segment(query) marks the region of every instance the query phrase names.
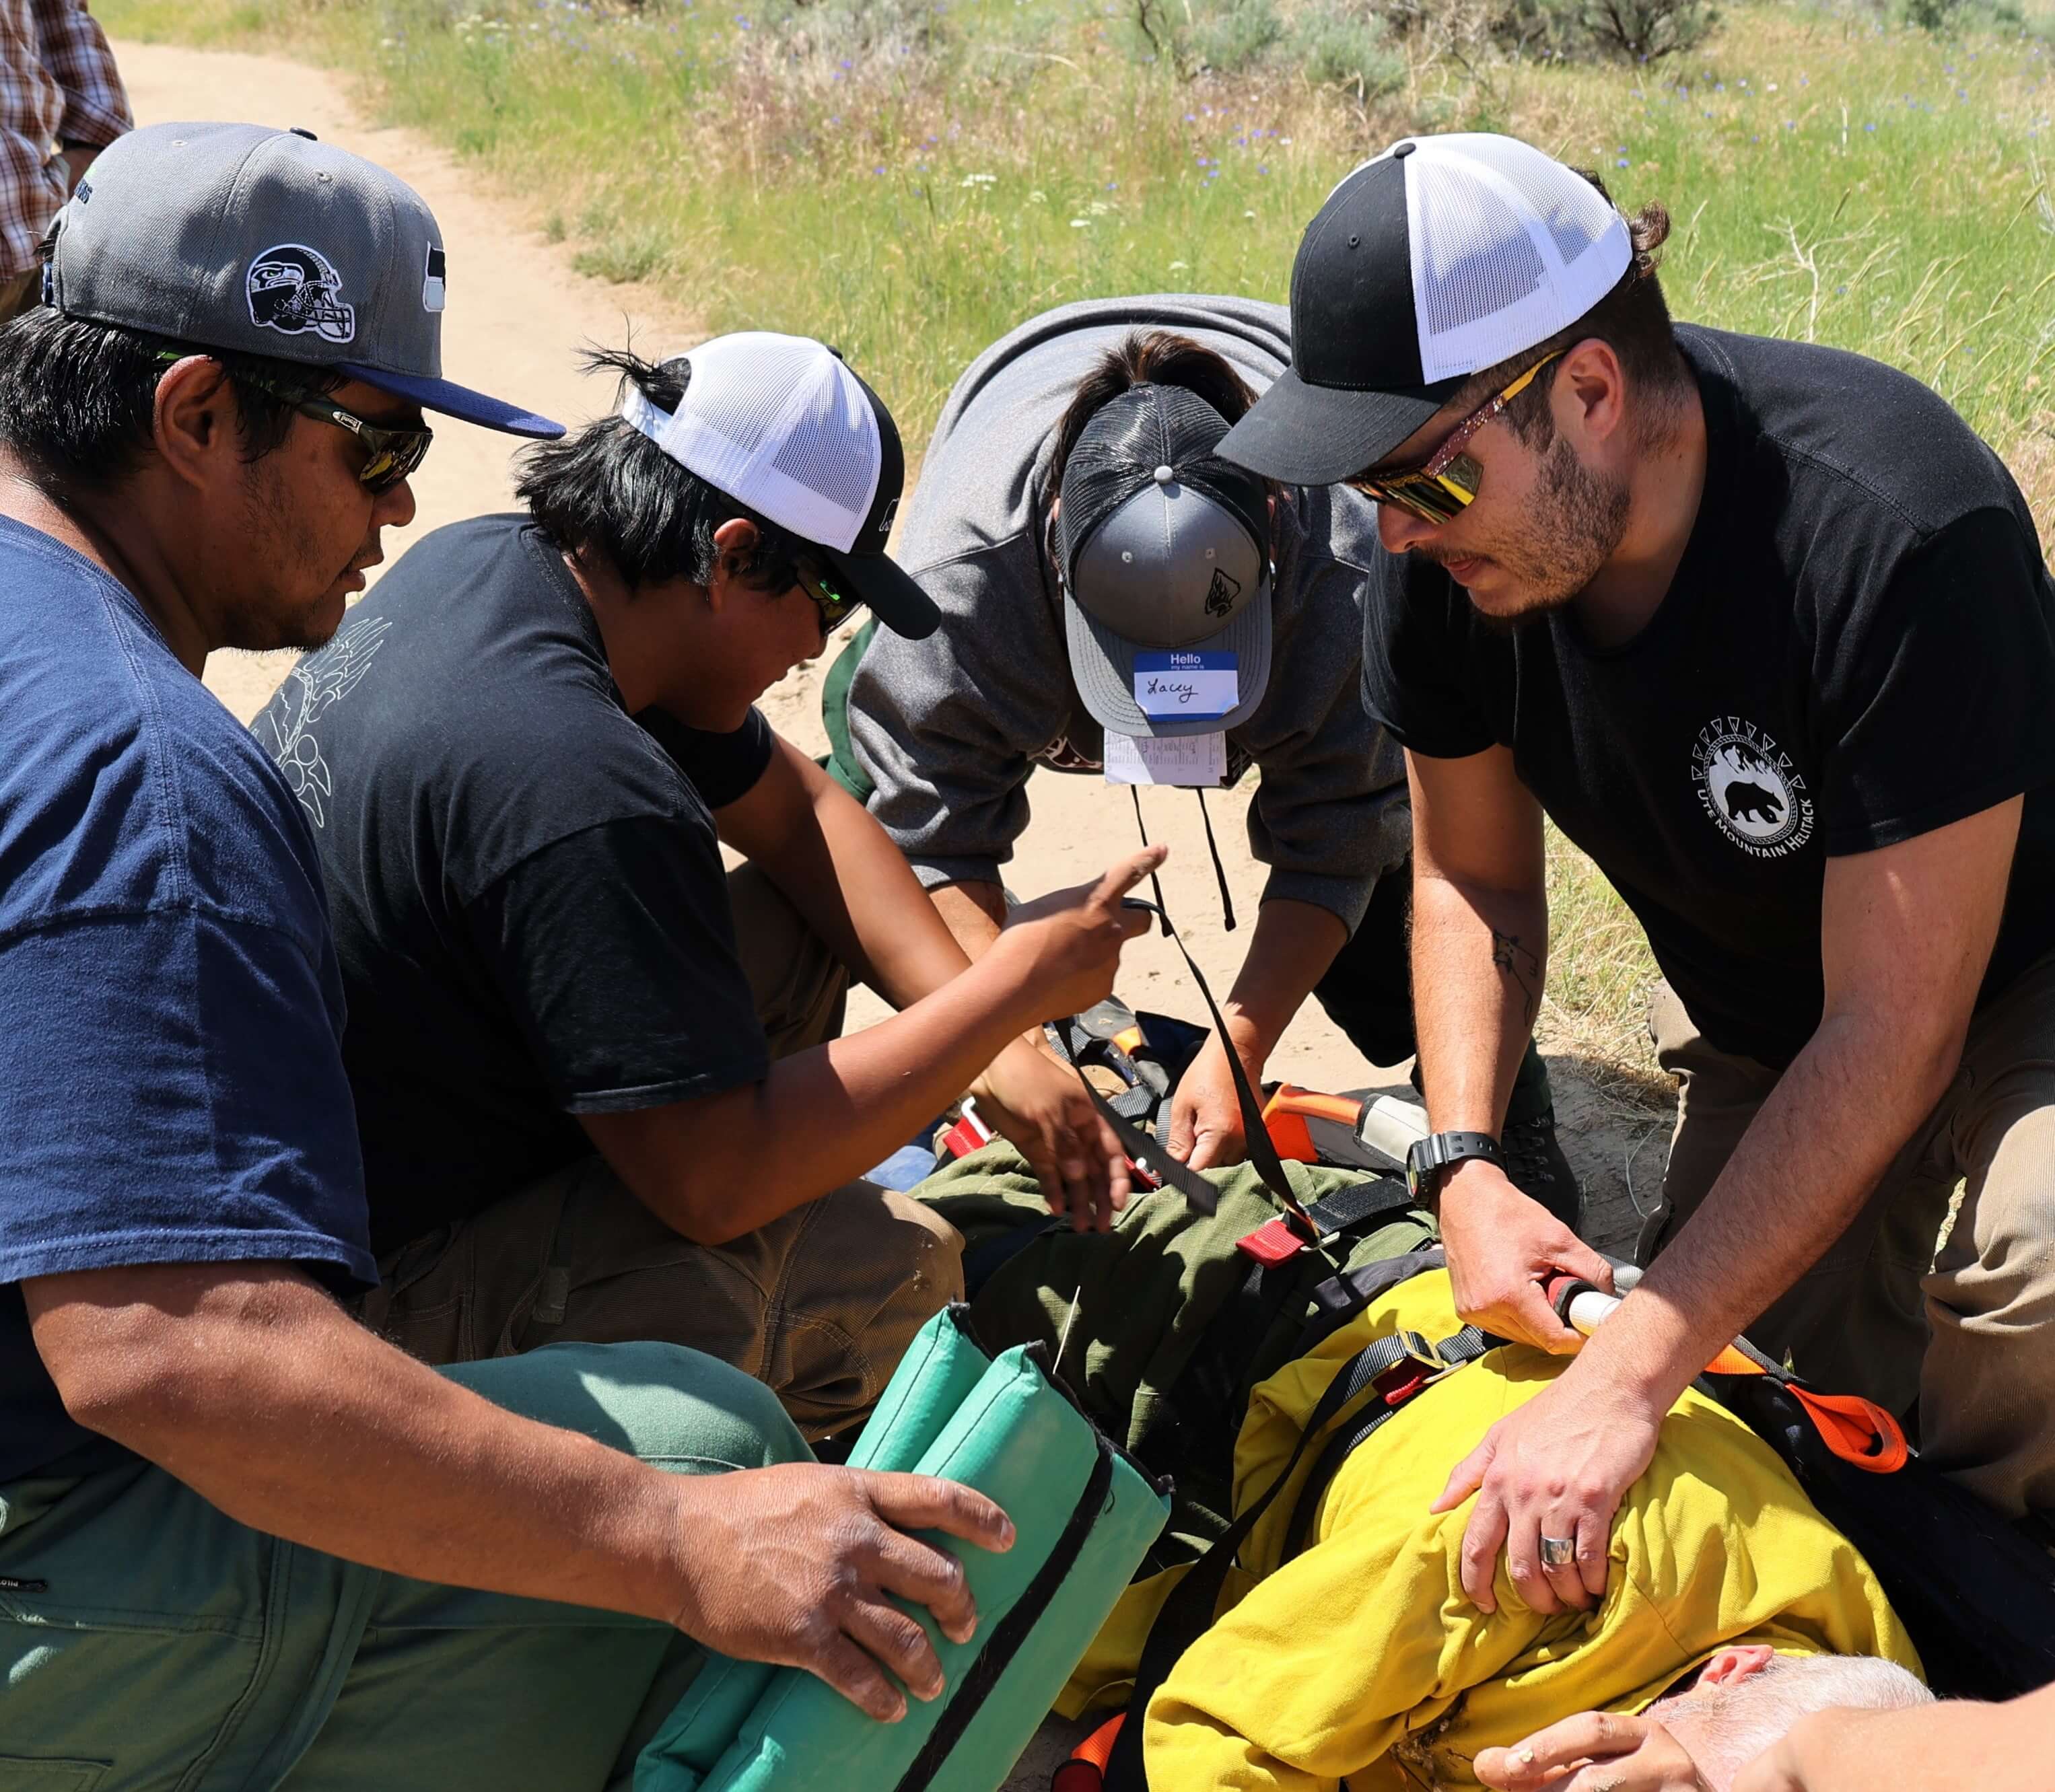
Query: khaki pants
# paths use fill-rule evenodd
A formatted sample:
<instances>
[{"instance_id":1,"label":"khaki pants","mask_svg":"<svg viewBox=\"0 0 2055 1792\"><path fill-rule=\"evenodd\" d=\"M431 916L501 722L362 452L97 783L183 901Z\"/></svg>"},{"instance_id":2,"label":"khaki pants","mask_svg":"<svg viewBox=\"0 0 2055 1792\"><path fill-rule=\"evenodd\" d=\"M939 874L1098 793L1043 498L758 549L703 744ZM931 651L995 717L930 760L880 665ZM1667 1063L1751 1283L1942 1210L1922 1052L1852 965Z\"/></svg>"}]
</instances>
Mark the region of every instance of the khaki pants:
<instances>
[{"instance_id":1,"label":"khaki pants","mask_svg":"<svg viewBox=\"0 0 2055 1792\"><path fill-rule=\"evenodd\" d=\"M690 1345L768 1384L804 1433L815 1439L845 1427L869 1412L916 1332L948 1302L962 1298L961 1240L953 1227L914 1200L860 1180L830 1191L756 1231L717 1248L695 1244L673 1231L639 1203L597 1154L517 1191L474 1216L403 1247L381 1264L381 1286L365 1300L365 1321L421 1360L439 1365L515 1354L548 1343L654 1341ZM746 865L729 879L739 947L775 1057L803 1050L839 1034L849 975L767 879Z\"/></svg>"},{"instance_id":2,"label":"khaki pants","mask_svg":"<svg viewBox=\"0 0 2055 1792\"><path fill-rule=\"evenodd\" d=\"M1747 1331L1751 1341L1824 1388L1863 1393L1900 1412L1918 1399L1924 1455L2010 1514L2055 1512L2055 955L2050 954L1974 1018L1954 1083L1910 1137L1862 1213L1819 1261ZM1768 1066L1711 1046L1666 984L1654 1000L1651 1026L1661 1064L1680 1078L1679 1110L1660 1211L1644 1231L1639 1254L1645 1263L1702 1200L1778 1077ZM1938 1253L1935 1247L1957 1182L1966 1184L1962 1207Z\"/></svg>"},{"instance_id":3,"label":"khaki pants","mask_svg":"<svg viewBox=\"0 0 2055 1792\"><path fill-rule=\"evenodd\" d=\"M0 278L0 327L3 327L27 308L40 291L41 270L36 269L15 277Z\"/></svg>"}]
</instances>

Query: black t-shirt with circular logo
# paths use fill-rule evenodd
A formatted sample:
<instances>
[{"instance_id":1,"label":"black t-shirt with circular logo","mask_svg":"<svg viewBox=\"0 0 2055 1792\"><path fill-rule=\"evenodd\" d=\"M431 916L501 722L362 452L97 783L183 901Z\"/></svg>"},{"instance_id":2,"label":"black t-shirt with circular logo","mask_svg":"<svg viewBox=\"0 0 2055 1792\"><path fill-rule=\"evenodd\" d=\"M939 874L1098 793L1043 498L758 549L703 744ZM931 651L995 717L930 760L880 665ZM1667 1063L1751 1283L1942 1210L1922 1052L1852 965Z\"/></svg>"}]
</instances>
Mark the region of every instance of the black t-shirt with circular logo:
<instances>
[{"instance_id":1,"label":"black t-shirt with circular logo","mask_svg":"<svg viewBox=\"0 0 2055 1792\"><path fill-rule=\"evenodd\" d=\"M1982 995L1987 1000L2055 943L2055 599L2026 503L2000 460L1935 393L1908 376L1852 353L1682 326L1677 334L1705 401L1709 465L1700 511L1672 586L1648 624L1623 646L1594 651L1567 608L1509 630L1482 619L1442 569L1412 557L1383 557L1368 588L1363 678L1367 707L1414 753L1456 758L1501 744L1556 824L1596 861L1644 926L1659 964L1705 1036L1717 1046L1782 1068L1816 1029L1823 1008L1820 914L1825 860L1887 846L1947 825L2023 792L2027 798L2002 927Z\"/></svg>"}]
</instances>

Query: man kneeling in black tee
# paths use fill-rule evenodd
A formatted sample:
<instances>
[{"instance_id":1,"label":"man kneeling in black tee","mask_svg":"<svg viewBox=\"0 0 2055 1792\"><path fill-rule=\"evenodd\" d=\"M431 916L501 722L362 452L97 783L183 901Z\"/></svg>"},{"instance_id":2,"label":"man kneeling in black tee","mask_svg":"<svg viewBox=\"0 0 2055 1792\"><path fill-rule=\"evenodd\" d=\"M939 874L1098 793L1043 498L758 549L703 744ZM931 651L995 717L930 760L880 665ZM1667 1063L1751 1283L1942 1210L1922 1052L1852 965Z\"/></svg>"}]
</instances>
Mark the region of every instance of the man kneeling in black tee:
<instances>
[{"instance_id":1,"label":"man kneeling in black tee","mask_svg":"<svg viewBox=\"0 0 2055 1792\"><path fill-rule=\"evenodd\" d=\"M1402 141L1340 184L1304 238L1292 286L1296 380L1276 384L1222 445L1227 456L1287 480L1349 479L1377 498L1385 558L1365 606L1368 706L1406 746L1414 794L1415 1005L1431 1125L1442 1130L1440 1216L1461 1310L1492 1331L1560 1351L1576 1348L1540 1290L1559 1267L1587 1272L1576 1245L1466 1137L1496 1128L1540 989L1548 948L1542 815L1587 851L1642 923L1664 978L1653 1014L1660 1060L1682 1083L1662 1215L1642 1239L1647 1277L1548 1391L1496 1425L1443 1494L1443 1510L1477 1491L1461 1580L1486 1609L1498 1553L1529 1608L1592 1607L1606 1584L1611 1515L1650 1459L1666 1405L1737 1331L1823 1386L1918 1410L1927 1457L2011 1514L2055 1506L2055 598L2026 503L2004 467L1939 396L1897 370L1832 349L1672 325L1653 263L1668 222L1658 207L1628 223L1593 182L1513 139L1470 134ZM1937 1257L1936 1237L1960 1181L1966 1197Z\"/></svg>"},{"instance_id":2,"label":"man kneeling in black tee","mask_svg":"<svg viewBox=\"0 0 2055 1792\"><path fill-rule=\"evenodd\" d=\"M460 523L425 538L355 609L329 647L302 661L254 725L299 796L318 838L349 1002L345 1040L382 1282L365 1317L415 1354L441 1364L559 1341L677 1341L719 1356L767 1381L811 1435L831 1431L868 1408L915 1330L961 1289L959 1237L915 1203L855 1179L984 1072L996 1087L1063 1073L1016 1036L1106 994L1120 943L1142 924L1118 899L1156 859L1139 854L1102 883L1031 904L1000 962L969 966L882 830L751 706L864 603L893 630L932 629L934 608L882 551L904 476L897 434L882 402L827 349L803 339L753 333L719 339L661 366L608 354L623 378L622 412L533 456L519 488L531 511ZM1126 1192L1118 1159L1047 1180L1083 1224ZM839 1040L850 966L907 1013ZM723 841L747 861L724 873Z\"/></svg>"}]
</instances>

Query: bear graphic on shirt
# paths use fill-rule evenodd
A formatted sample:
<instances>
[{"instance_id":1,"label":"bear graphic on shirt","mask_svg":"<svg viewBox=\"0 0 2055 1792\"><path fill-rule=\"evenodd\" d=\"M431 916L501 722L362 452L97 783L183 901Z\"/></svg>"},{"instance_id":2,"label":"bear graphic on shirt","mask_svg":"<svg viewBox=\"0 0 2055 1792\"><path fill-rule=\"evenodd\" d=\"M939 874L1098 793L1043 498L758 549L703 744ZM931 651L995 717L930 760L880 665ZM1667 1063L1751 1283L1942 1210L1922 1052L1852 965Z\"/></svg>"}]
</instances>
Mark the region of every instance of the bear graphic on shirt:
<instances>
[{"instance_id":1,"label":"bear graphic on shirt","mask_svg":"<svg viewBox=\"0 0 2055 1792\"><path fill-rule=\"evenodd\" d=\"M1700 731L1693 750L1692 776L1705 811L1730 841L1753 857L1781 857L1807 844L1813 829L1813 806L1803 774L1773 738L1755 725L1731 716L1718 718Z\"/></svg>"}]
</instances>

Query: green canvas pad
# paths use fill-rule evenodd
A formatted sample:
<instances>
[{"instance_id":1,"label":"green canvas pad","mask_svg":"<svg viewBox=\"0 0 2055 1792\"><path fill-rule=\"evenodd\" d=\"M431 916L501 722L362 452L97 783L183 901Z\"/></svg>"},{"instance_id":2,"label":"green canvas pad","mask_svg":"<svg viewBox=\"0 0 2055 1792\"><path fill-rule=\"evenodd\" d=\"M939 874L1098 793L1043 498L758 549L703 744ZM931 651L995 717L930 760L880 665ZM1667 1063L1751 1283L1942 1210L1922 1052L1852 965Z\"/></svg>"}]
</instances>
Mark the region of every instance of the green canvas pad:
<instances>
[{"instance_id":1,"label":"green canvas pad","mask_svg":"<svg viewBox=\"0 0 2055 1792\"><path fill-rule=\"evenodd\" d=\"M962 1558L980 1617L976 1636L960 1646L945 1638L921 1613L949 1682L944 1699L911 1707L899 1724L878 1724L809 1673L715 1660L637 1762L637 1792L839 1792L849 1786L992 1792L1020 1753L1168 1518L1169 1499L1096 1432L1043 1374L1032 1351L1016 1348L989 1364L954 1313L945 1313L925 1328L889 1385L851 1459L854 1466L942 1475L988 1494L1015 1520L1014 1549L999 1556L931 1538ZM1044 1587L1053 1589L1031 1626L1023 1621Z\"/></svg>"}]
</instances>

